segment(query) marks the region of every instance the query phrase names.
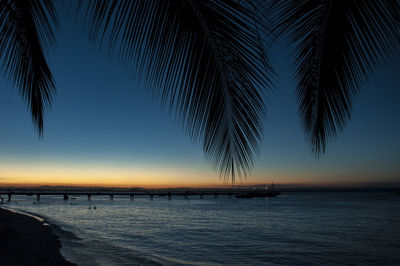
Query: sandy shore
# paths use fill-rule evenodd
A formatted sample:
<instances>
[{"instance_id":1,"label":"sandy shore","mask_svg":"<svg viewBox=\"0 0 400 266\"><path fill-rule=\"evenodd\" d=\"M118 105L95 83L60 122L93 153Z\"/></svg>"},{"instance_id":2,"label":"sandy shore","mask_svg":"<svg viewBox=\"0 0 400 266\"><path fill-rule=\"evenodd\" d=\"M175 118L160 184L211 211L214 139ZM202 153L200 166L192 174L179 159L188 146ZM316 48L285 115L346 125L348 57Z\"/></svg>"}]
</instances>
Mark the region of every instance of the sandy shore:
<instances>
[{"instance_id":1,"label":"sandy shore","mask_svg":"<svg viewBox=\"0 0 400 266\"><path fill-rule=\"evenodd\" d=\"M0 265L63 265L67 266L76 265L65 260L62 256L59 250L61 246L60 242L55 234L52 232L50 227L44 225L37 220L31 217L11 212L0 207Z\"/></svg>"}]
</instances>

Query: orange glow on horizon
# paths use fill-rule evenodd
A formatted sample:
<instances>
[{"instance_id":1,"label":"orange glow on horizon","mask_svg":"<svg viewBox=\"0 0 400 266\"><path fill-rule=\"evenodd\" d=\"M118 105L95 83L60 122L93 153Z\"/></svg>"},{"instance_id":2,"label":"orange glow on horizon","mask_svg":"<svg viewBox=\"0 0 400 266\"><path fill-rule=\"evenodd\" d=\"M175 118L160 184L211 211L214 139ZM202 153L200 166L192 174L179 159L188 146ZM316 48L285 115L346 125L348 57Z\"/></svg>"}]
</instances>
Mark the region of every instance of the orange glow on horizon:
<instances>
[{"instance_id":1,"label":"orange glow on horizon","mask_svg":"<svg viewBox=\"0 0 400 266\"><path fill-rule=\"evenodd\" d=\"M2 160L0 164L0 186L5 187L40 186L68 186L91 187L117 187L128 188L132 187L155 188L190 187L227 187L232 185L230 180L221 180L218 175L210 169L197 169L166 165L151 166L147 165L110 165L98 163L97 164L57 163L40 164ZM237 179L233 186L249 186L257 184L269 184L273 183L281 185L316 186L353 186L376 181L374 173L350 172L337 173L311 172L307 173L295 171L273 169L267 170L256 170L246 179ZM395 176L387 176L385 182L398 182Z\"/></svg>"},{"instance_id":2,"label":"orange glow on horizon","mask_svg":"<svg viewBox=\"0 0 400 266\"><path fill-rule=\"evenodd\" d=\"M135 166L129 165L118 166L110 165L88 165L82 166L75 164L50 164L44 165L42 164L10 163L4 164L0 164L0 186L12 186L16 187L27 186L39 186L48 185L53 186L108 187L141 187L150 188L173 187L182 187L186 186L195 187L206 187L225 186L230 184L219 179L218 175L209 170L183 168L171 166L163 166L151 167L144 165L139 165Z\"/></svg>"}]
</instances>

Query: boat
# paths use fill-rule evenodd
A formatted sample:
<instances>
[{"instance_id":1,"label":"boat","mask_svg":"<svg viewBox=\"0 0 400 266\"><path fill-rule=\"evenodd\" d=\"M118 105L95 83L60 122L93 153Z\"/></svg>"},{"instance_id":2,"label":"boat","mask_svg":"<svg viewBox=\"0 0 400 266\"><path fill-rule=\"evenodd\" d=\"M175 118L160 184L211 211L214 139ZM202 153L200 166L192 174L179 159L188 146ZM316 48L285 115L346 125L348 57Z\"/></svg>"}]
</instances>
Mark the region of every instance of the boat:
<instances>
[{"instance_id":1,"label":"boat","mask_svg":"<svg viewBox=\"0 0 400 266\"><path fill-rule=\"evenodd\" d=\"M280 194L282 194L280 192L276 191L273 184L272 183L269 189L265 184L264 184L262 189L258 188L261 186L255 186L254 185L253 190L248 191L244 191L239 194L235 195L237 199L238 198L251 198L264 197L262 198L269 197L275 197Z\"/></svg>"}]
</instances>

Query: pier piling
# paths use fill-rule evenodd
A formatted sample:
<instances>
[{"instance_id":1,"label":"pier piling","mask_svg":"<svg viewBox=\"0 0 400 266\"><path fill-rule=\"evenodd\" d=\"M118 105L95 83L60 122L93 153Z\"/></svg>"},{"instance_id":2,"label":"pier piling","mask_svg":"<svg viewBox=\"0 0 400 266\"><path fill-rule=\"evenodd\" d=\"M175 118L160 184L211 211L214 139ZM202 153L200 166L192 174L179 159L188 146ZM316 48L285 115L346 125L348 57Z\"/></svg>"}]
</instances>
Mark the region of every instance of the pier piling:
<instances>
[{"instance_id":1,"label":"pier piling","mask_svg":"<svg viewBox=\"0 0 400 266\"><path fill-rule=\"evenodd\" d=\"M88 194L87 197L88 201L91 201L91 194Z\"/></svg>"},{"instance_id":2,"label":"pier piling","mask_svg":"<svg viewBox=\"0 0 400 266\"><path fill-rule=\"evenodd\" d=\"M37 194L37 201L40 201L40 194Z\"/></svg>"}]
</instances>

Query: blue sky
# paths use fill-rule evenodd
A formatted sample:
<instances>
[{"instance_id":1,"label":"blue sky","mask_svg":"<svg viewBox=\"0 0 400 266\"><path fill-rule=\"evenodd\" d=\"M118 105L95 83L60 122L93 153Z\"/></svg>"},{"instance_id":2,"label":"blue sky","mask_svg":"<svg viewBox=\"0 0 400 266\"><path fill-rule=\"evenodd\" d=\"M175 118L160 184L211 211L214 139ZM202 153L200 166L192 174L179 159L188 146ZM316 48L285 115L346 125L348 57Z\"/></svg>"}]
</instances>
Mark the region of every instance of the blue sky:
<instances>
[{"instance_id":1,"label":"blue sky","mask_svg":"<svg viewBox=\"0 0 400 266\"><path fill-rule=\"evenodd\" d=\"M158 104L151 100L141 82L133 79L117 65L117 60L107 60L106 52L91 46L82 25L76 25L73 18L62 16L57 35L58 45L49 52L48 59L57 85L57 96L51 110L46 113L44 137L40 140L32 125L30 114L15 88L9 84L4 75L0 75L0 122L2 126L0 133L0 184L17 184L29 181L33 184L79 184L80 177L83 184L124 185L143 185L151 179L150 186L195 185L221 185L225 184L204 158L201 143L193 143L176 122L173 115L161 110ZM298 117L294 90L295 85L289 44L282 41L272 50L274 66L278 75L273 89L268 93L267 113L264 129L264 141L260 157L256 159L254 170L248 179L237 183L296 183L321 184L379 182L400 182L400 117L400 72L400 55L393 57L388 65L379 70L363 87L360 95L354 104L353 117L345 131L333 142L328 145L326 154L319 159L315 159L301 129Z\"/></svg>"}]
</instances>

